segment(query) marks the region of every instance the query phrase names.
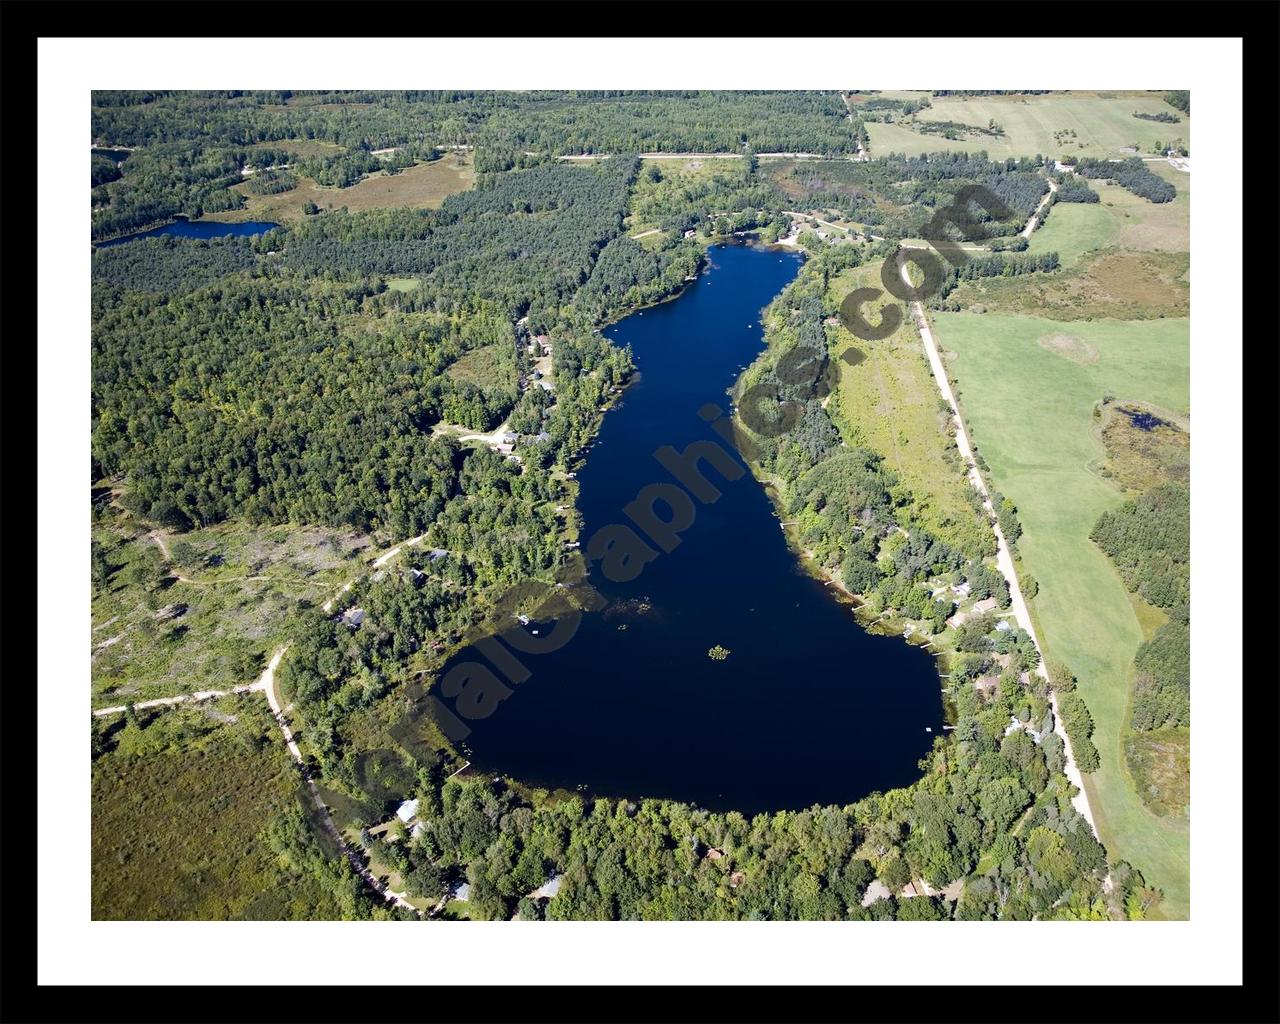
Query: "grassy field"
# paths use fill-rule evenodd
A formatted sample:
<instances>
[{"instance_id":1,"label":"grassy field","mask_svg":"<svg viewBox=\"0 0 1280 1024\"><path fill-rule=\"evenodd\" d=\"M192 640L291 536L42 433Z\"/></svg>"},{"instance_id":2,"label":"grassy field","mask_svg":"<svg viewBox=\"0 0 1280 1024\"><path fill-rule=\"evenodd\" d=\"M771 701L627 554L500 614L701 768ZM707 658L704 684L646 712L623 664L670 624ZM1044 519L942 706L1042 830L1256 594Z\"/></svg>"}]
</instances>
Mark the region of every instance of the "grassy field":
<instances>
[{"instance_id":1,"label":"grassy field","mask_svg":"<svg viewBox=\"0 0 1280 1024\"><path fill-rule=\"evenodd\" d=\"M105 585L95 588L92 604L92 694L95 707L207 689L224 689L253 682L270 650L281 642L291 614L301 599L320 604L357 572L359 554L369 546L366 536L308 527L251 527L230 523L165 538L174 561L167 561L145 530L126 513L112 506L94 526L93 537L102 547L111 574ZM182 614L167 618L163 609L184 606Z\"/></svg>"},{"instance_id":2,"label":"grassy field","mask_svg":"<svg viewBox=\"0 0 1280 1024\"><path fill-rule=\"evenodd\" d=\"M624 223L626 234L636 235L658 227L661 220L670 213L686 208L698 197L711 192L714 186L730 187L744 183L746 171L741 161L710 158L681 157L677 158L648 158L643 161L628 205L629 211ZM648 175L649 170L656 167L661 173L661 180L655 182Z\"/></svg>"},{"instance_id":3,"label":"grassy field","mask_svg":"<svg viewBox=\"0 0 1280 1024\"><path fill-rule=\"evenodd\" d=\"M510 386L513 372L510 361L505 352L504 345L492 344L465 353L445 370L447 375L454 380L470 382L484 389L490 389Z\"/></svg>"},{"instance_id":4,"label":"grassy field","mask_svg":"<svg viewBox=\"0 0 1280 1024\"><path fill-rule=\"evenodd\" d=\"M475 178L470 157L464 154L451 154L431 162L417 164L394 175L376 173L345 189L320 186L310 179L299 176L296 189L274 195L258 196L249 192L247 182L232 187L246 197L245 209L210 214L204 219L228 222L255 220L286 222L303 218L303 206L311 200L323 211L344 207L353 212L394 207L438 208L447 196L471 189Z\"/></svg>"},{"instance_id":5,"label":"grassy field","mask_svg":"<svg viewBox=\"0 0 1280 1024\"><path fill-rule=\"evenodd\" d=\"M1095 180L1088 183L1101 197L1097 204L1056 203L1044 225L1030 237L1029 252L1057 251L1065 267L1074 266L1084 253L1117 245L1128 250L1161 250L1179 252L1189 252L1190 174L1176 170L1166 164L1154 163L1148 165L1156 173L1175 184L1179 194L1171 203L1153 204L1120 187Z\"/></svg>"},{"instance_id":6,"label":"grassy field","mask_svg":"<svg viewBox=\"0 0 1280 1024\"><path fill-rule=\"evenodd\" d=\"M338 144L320 140L310 139L293 139L278 141L257 143L248 148L255 150L283 150L301 158L305 158L334 155L345 151L345 147Z\"/></svg>"},{"instance_id":7,"label":"grassy field","mask_svg":"<svg viewBox=\"0 0 1280 1024\"><path fill-rule=\"evenodd\" d=\"M1130 689L1131 661L1145 633L1123 584L1108 558L1087 537L1100 513L1121 503L1121 491L1090 468L1102 465L1106 455L1093 421L1093 407L1107 393L1183 413L1189 411L1189 322L1183 318L1134 322L1073 322L1068 329L1095 358L1078 359L1040 342L1063 331L1064 324L1038 318L954 313L936 315L937 335L948 359L970 435L990 467L996 486L1016 503L1025 532L1019 543L1023 563L1040 583L1032 606L1048 656L1069 664L1096 723L1095 739L1103 766L1086 780L1103 840L1112 856L1129 860L1165 892L1164 914L1184 918L1189 908L1189 840L1187 819L1156 816L1143 805L1128 769L1123 739Z\"/></svg>"},{"instance_id":8,"label":"grassy field","mask_svg":"<svg viewBox=\"0 0 1280 1024\"><path fill-rule=\"evenodd\" d=\"M827 327L837 354L853 346L864 356L856 366L837 359L840 381L832 409L850 443L861 444L880 452L908 490L912 491L920 525L947 541L973 553L981 553L989 543L990 531L968 499L969 488L948 427L949 416L933 382L920 339L904 311L903 324L891 337L873 343L856 339L841 323ZM880 263L846 271L830 281L829 297L836 305L855 287L879 286ZM880 302L864 310L870 322L878 322Z\"/></svg>"},{"instance_id":9,"label":"grassy field","mask_svg":"<svg viewBox=\"0 0 1280 1024\"><path fill-rule=\"evenodd\" d=\"M995 277L962 282L947 298L948 305L977 312L1052 316L1055 320L1076 322L1108 318L1122 320L1187 317L1190 308L1189 254L1185 252L1136 252L1112 248L1094 253L1071 268L1048 274L1032 274L1016 277Z\"/></svg>"},{"instance_id":10,"label":"grassy field","mask_svg":"<svg viewBox=\"0 0 1280 1024\"><path fill-rule=\"evenodd\" d=\"M890 124L867 122L873 157L895 152L911 155L946 150L970 152L986 151L993 159L1022 156L1121 156L1123 148L1137 144L1143 155L1149 152L1156 141L1169 142L1178 137L1190 148L1191 119L1165 103L1158 92L1077 92L1035 96L932 97L930 106L916 115L920 121L956 122L985 128L992 119L1005 129L1001 137L969 136L955 140L916 131L900 121ZM1181 117L1180 123L1174 125L1133 118L1134 111L1150 113L1166 112Z\"/></svg>"},{"instance_id":11,"label":"grassy field","mask_svg":"<svg viewBox=\"0 0 1280 1024\"><path fill-rule=\"evenodd\" d=\"M333 893L273 845L272 838L290 834L280 817L297 795L297 780L261 694L224 698L203 706L140 714L136 726L119 719L106 726L109 749L94 761L92 779L92 850L91 913L94 920L192 920L337 918L343 915ZM294 836L302 850L307 840Z\"/></svg>"},{"instance_id":12,"label":"grassy field","mask_svg":"<svg viewBox=\"0 0 1280 1024\"><path fill-rule=\"evenodd\" d=\"M1126 739L1126 755L1128 767L1137 788L1146 803L1155 813L1177 818L1185 814L1190 802L1190 729L1181 727L1169 727L1158 730L1145 732L1133 732Z\"/></svg>"}]
</instances>

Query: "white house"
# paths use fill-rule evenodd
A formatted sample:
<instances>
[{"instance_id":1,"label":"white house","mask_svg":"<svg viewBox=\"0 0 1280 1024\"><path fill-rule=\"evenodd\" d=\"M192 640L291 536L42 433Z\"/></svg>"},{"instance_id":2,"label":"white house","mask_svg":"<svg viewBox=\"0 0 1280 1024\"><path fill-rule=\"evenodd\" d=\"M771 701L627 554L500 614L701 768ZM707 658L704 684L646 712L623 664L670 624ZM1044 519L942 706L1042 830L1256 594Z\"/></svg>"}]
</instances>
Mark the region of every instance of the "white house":
<instances>
[{"instance_id":1,"label":"white house","mask_svg":"<svg viewBox=\"0 0 1280 1024\"><path fill-rule=\"evenodd\" d=\"M407 824L415 818L418 807L418 799L410 799L402 802L397 809L396 816L403 822Z\"/></svg>"}]
</instances>

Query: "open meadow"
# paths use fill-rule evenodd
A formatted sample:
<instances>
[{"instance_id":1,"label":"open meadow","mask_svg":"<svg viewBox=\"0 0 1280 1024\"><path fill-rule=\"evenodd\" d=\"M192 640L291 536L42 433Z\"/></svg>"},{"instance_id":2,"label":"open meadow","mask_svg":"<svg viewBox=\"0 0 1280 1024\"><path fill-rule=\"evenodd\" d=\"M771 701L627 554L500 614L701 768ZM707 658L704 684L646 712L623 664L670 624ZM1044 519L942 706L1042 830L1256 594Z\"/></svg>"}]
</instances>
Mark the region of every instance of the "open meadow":
<instances>
[{"instance_id":1,"label":"open meadow","mask_svg":"<svg viewBox=\"0 0 1280 1024\"><path fill-rule=\"evenodd\" d=\"M919 336L903 308L903 324L888 338L869 342L855 338L841 322L827 325L833 353L840 354L853 347L856 353L856 366L838 358L839 384L829 409L852 444L862 444L882 454L888 467L898 475L902 487L913 494L911 509L923 528L972 555L989 550L990 529L969 500L969 486L949 428L950 415L934 384ZM879 286L880 262L846 271L830 280L828 296L837 305L854 288ZM872 323L877 322L885 305L897 302L887 295L863 308Z\"/></svg>"},{"instance_id":2,"label":"open meadow","mask_svg":"<svg viewBox=\"0 0 1280 1024\"><path fill-rule=\"evenodd\" d=\"M96 920L267 920L337 917L342 912L341 898L323 879L342 879L342 865L326 861L300 826L301 815L289 815L297 795L298 780L261 693L224 698L195 707L140 712L132 722L120 716L95 724L95 754L92 779L92 917Z\"/></svg>"},{"instance_id":3,"label":"open meadow","mask_svg":"<svg viewBox=\"0 0 1280 1024\"><path fill-rule=\"evenodd\" d=\"M226 222L257 221L287 222L302 219L307 202L312 202L322 211L345 207L352 212L388 208L438 208L447 196L471 189L475 178L470 157L456 152L429 162L416 164L396 174L376 173L347 188L324 187L305 177L299 177L297 187L289 191L271 195L254 195L246 182L232 188L246 197L246 206L242 209L208 214L205 219Z\"/></svg>"},{"instance_id":4,"label":"open meadow","mask_svg":"<svg viewBox=\"0 0 1280 1024\"><path fill-rule=\"evenodd\" d=\"M1090 179L1089 186L1101 196L1098 203L1056 203L1042 227L1032 233L1028 250L1033 253L1058 251L1063 267L1074 267L1084 253L1117 245L1127 250L1187 252L1189 248L1190 174L1175 169L1166 163L1148 163L1149 170L1174 183L1178 194L1171 203L1153 204L1121 187Z\"/></svg>"},{"instance_id":5,"label":"open meadow","mask_svg":"<svg viewBox=\"0 0 1280 1024\"><path fill-rule=\"evenodd\" d=\"M1114 857L1128 859L1165 892L1164 915L1185 918L1189 908L1189 839L1187 818L1154 815L1139 798L1127 766L1124 737L1134 653L1145 635L1127 591L1108 556L1088 538L1099 514L1122 503L1119 488L1095 472L1107 455L1096 430L1094 407L1107 394L1186 416L1189 410L1189 322L1185 320L1058 322L1033 317L937 313L936 328L972 439L988 465L995 485L1015 502L1024 530L1019 546L1023 563L1040 583L1032 606L1049 659L1060 659L1072 669L1097 727L1093 737L1103 763L1086 781L1103 840Z\"/></svg>"},{"instance_id":6,"label":"open meadow","mask_svg":"<svg viewBox=\"0 0 1280 1024\"><path fill-rule=\"evenodd\" d=\"M1148 154L1157 141L1170 142L1180 138L1189 149L1191 137L1191 118L1169 106L1158 92L1073 92L1068 94L930 97L931 105L914 116L920 122L953 122L984 129L993 120L1005 130L1002 136L968 133L955 140L912 129L909 119L889 124L868 122L872 156L883 156L891 152L914 155L945 150L987 153L993 159L1034 155L1120 157L1125 147L1138 146L1140 153ZM1174 124L1135 118L1134 112L1153 114L1164 113L1181 118ZM899 97L928 96L928 92L884 94Z\"/></svg>"},{"instance_id":7,"label":"open meadow","mask_svg":"<svg viewBox=\"0 0 1280 1024\"><path fill-rule=\"evenodd\" d=\"M92 600L92 686L94 706L111 706L203 690L226 690L255 682L271 650L284 640L290 618L302 602L321 603L359 571L358 556L370 543L364 535L315 527L220 525L175 536L143 529L129 513L107 505L93 529L95 572L101 572Z\"/></svg>"}]
</instances>

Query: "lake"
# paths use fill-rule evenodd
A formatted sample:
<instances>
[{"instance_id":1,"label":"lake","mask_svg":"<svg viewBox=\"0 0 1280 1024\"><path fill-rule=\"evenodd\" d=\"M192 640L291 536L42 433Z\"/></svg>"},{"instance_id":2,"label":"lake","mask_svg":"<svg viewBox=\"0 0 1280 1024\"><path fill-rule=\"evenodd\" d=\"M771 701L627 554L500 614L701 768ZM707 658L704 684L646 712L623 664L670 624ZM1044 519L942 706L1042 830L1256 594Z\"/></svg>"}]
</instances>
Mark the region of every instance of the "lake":
<instances>
[{"instance_id":1,"label":"lake","mask_svg":"<svg viewBox=\"0 0 1280 1024\"><path fill-rule=\"evenodd\" d=\"M275 223L251 221L228 223L212 221L189 221L181 220L166 225L95 244L99 247L108 247L122 244L139 239L164 235L201 239L231 236L251 236L261 234L279 226Z\"/></svg>"},{"instance_id":2,"label":"lake","mask_svg":"<svg viewBox=\"0 0 1280 1024\"><path fill-rule=\"evenodd\" d=\"M714 809L752 813L856 801L870 792L908 784L944 723L940 681L931 655L898 639L868 634L826 586L801 571L764 489L748 472L732 483L706 470L723 497L711 504L696 503L696 518L672 553L660 553L631 583L611 583L593 566L590 580L610 605L586 616L570 642L551 654L519 656L532 674L486 719L469 721L468 755L482 771L500 771L529 784L609 796L672 798ZM596 443L579 472L583 549L597 528L628 521L621 510L647 484L675 481L652 454L664 444L682 450L697 439L721 441L697 413L708 402L729 410L726 391L764 346L758 312L796 276L801 260L794 254L745 246L713 246L708 269L676 300L636 313L605 331L616 344L631 344L640 374L606 417ZM731 652L721 661L707 656L716 644ZM469 648L450 662L481 659Z\"/></svg>"}]
</instances>

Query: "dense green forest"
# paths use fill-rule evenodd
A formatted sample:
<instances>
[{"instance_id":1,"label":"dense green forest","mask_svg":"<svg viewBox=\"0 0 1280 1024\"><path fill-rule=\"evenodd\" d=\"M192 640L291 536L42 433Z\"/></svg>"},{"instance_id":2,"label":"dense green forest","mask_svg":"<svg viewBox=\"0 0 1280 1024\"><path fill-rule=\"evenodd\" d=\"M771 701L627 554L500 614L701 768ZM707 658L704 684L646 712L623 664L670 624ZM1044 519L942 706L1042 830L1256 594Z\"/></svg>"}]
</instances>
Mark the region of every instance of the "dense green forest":
<instances>
[{"instance_id":1,"label":"dense green forest","mask_svg":"<svg viewBox=\"0 0 1280 1024\"><path fill-rule=\"evenodd\" d=\"M1135 673L1131 727L1144 732L1168 725L1190 725L1190 538L1189 534L1190 494L1186 486L1167 482L1101 516L1090 536L1113 559L1127 587L1148 603L1169 610L1169 618L1139 649L1134 659Z\"/></svg>"},{"instance_id":2,"label":"dense green forest","mask_svg":"<svg viewBox=\"0 0 1280 1024\"><path fill-rule=\"evenodd\" d=\"M429 432L440 421L483 431L495 427L515 407L527 359L518 343L514 320L523 315L564 340L564 350L598 353L585 380L580 365L567 377L545 426L561 459L583 442L602 395L625 378L630 364L623 353L602 354L590 319L609 304L588 291L582 311L560 308L577 294L601 247L618 232L635 163L619 157L596 168L556 165L500 176L474 193L450 198L441 211L387 211L314 217L296 231L276 230L252 242L201 243L158 238L95 252L93 396L95 476L128 475L127 506L174 529L239 515L256 522L303 522L385 529L397 537L420 533L439 516L454 487L463 455ZM697 264L697 254L685 251L660 267L605 261L609 292L622 301L673 291ZM461 355L487 345L506 353L507 379L487 389L444 373ZM381 280L389 274L415 274L421 281L416 291L386 293Z\"/></svg>"},{"instance_id":3,"label":"dense green forest","mask_svg":"<svg viewBox=\"0 0 1280 1024\"><path fill-rule=\"evenodd\" d=\"M1186 487L1175 483L1166 483L1100 516L1090 536L1114 561L1127 586L1149 603L1165 609L1188 603L1190 543L1189 529L1190 493Z\"/></svg>"},{"instance_id":4,"label":"dense green forest","mask_svg":"<svg viewBox=\"0 0 1280 1024\"><path fill-rule=\"evenodd\" d=\"M1115 161L1080 158L1074 166L1075 172L1083 177L1103 179L1118 184L1134 194L1155 203L1171 202L1177 195L1176 187L1170 182L1151 171L1140 157L1133 157L1123 161Z\"/></svg>"},{"instance_id":5,"label":"dense green forest","mask_svg":"<svg viewBox=\"0 0 1280 1024\"><path fill-rule=\"evenodd\" d=\"M393 860L415 891L438 893L454 882L469 881L468 915L473 919L504 920L516 913L523 919L922 920L1138 918L1153 898L1139 874L1122 863L1112 870L1113 890L1103 892L1106 855L1068 800L1062 777L1047 765L1061 753L1033 743L1023 730L1002 739L1004 705L961 718L966 731L954 745L940 741L925 762L925 780L914 787L868 798L846 808L822 807L753 817L712 813L677 803L569 799L537 807L500 783L450 781L439 791L423 788L418 807L430 807L420 836L393 848ZM963 891L955 905L937 896L898 897L912 878L924 878L938 889L964 877ZM563 883L553 900L528 898L554 871ZM868 884L877 877L894 895L862 906Z\"/></svg>"},{"instance_id":6,"label":"dense green forest","mask_svg":"<svg viewBox=\"0 0 1280 1024\"><path fill-rule=\"evenodd\" d=\"M1053 203L1098 203L1100 198L1099 194L1088 186L1082 178L1072 174L1058 174L1054 176L1059 183L1059 187L1054 195Z\"/></svg>"},{"instance_id":7,"label":"dense green forest","mask_svg":"<svg viewBox=\"0 0 1280 1024\"><path fill-rule=\"evenodd\" d=\"M297 160L295 170L327 185L348 186L372 171L406 166L416 159L432 159L443 146L470 145L477 147L477 170L505 170L522 164L526 152L550 156L588 153L798 151L837 155L856 149L854 127L838 94L827 92L580 91L576 92L213 92L96 92L92 115L93 138L115 145L138 147L121 168L119 181L104 167L94 170L93 238L108 238L174 217L241 208L244 197L228 188L242 180L241 170ZM289 155L297 140L327 144L329 150L296 158ZM388 147L400 150L384 158L370 155Z\"/></svg>"},{"instance_id":8,"label":"dense green forest","mask_svg":"<svg viewBox=\"0 0 1280 1024\"><path fill-rule=\"evenodd\" d=\"M476 146L477 184L434 209L330 210L248 240L145 239L93 252L92 472L142 524L177 532L222 521L350 527L392 539L425 535L384 569L358 578L329 613L302 601L277 678L314 777L355 809L356 827L385 820L403 795L418 797L422 830L380 850L413 893L433 901L455 882L470 882L469 916L493 919L1061 919L1143 917L1158 896L1128 864L1112 864L1072 804L1048 694L1029 635L977 614L957 630L942 680L955 731L936 739L916 784L849 805L745 818L671 802L550 799L505 782L451 779L452 755L389 739L415 720L414 695L456 644L489 632L486 621L511 587L573 577L581 558L565 544L576 460L633 368L629 351L611 346L598 327L632 308L672 295L700 265L708 238L739 229L777 238L793 190L899 237L914 233L965 185L986 184L1014 211L1006 222L982 221L973 237L1012 235L1046 192L1040 161L946 154L869 162L815 161L776 183L761 175L754 152L850 153L862 129L836 94L805 93L96 92L93 138L135 150L115 168L93 164L93 237L101 239L173 217L240 206L239 182L259 195L292 190L301 175L333 186L435 157L452 145ZM170 876L141 883L140 821L163 832L160 814L207 775L235 819L178 832L182 856L216 833L201 855L235 885L191 916L386 917L342 861L323 852L292 772L253 693L226 720L193 707L93 725L96 845L122 869L103 876L113 906L126 906L130 887L150 899ZM882 248L824 246L766 313L768 350L741 381L774 393L753 433L760 472L773 478L814 562L876 608L898 611L940 636L955 605L925 584L940 573L969 582L971 597L1009 601L988 530L947 543L915 524L909 497L875 450L846 444L821 401L831 378L826 283ZM1139 652L1157 725L1178 641L1172 632ZM1066 678L1054 677L1064 720L1083 770L1090 770L1089 714ZM660 150L744 153L702 174L668 171L631 154ZM967 276L1052 270L1053 253L972 260ZM501 426L517 435L510 455L459 436ZM389 791L369 768L369 752L396 749L386 774L413 782ZM963 880L951 899L899 894L921 878L938 889ZM549 371L535 385L535 335L554 347ZM554 871L564 884L552 901L527 896ZM868 885L877 878L892 895L863 907ZM609 160L561 162L554 155L610 152ZM869 99L855 110L914 112ZM661 233L637 241L627 221ZM270 788L249 786L270 762ZM359 629L338 615L361 609Z\"/></svg>"},{"instance_id":9,"label":"dense green forest","mask_svg":"<svg viewBox=\"0 0 1280 1024\"><path fill-rule=\"evenodd\" d=\"M828 208L853 221L872 227L876 234L891 238L917 237L939 208L950 206L960 190L976 185L985 187L1010 209L1012 216L1000 222L979 207L972 210L974 222L962 237L971 241L1016 234L1049 188L1041 173L1042 159L989 161L985 153L938 152L916 157L888 154L873 161L806 161L793 164L779 182L789 195L809 208Z\"/></svg>"}]
</instances>

